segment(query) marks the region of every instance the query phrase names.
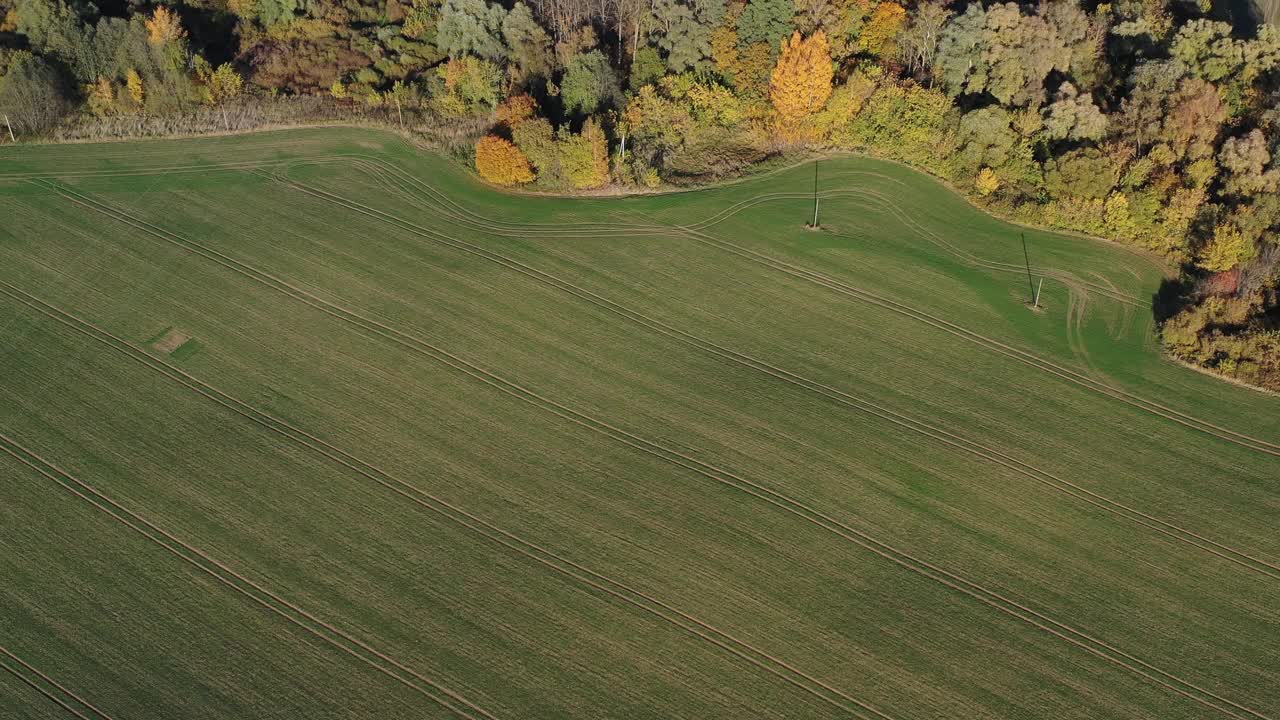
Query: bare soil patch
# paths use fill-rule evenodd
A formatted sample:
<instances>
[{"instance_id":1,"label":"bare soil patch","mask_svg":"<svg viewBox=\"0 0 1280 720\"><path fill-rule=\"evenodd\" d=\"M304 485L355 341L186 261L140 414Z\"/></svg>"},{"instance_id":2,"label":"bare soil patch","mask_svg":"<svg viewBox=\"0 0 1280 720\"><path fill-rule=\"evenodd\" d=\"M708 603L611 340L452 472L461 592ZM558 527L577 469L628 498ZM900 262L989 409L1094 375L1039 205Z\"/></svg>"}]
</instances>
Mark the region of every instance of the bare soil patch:
<instances>
[{"instance_id":1,"label":"bare soil patch","mask_svg":"<svg viewBox=\"0 0 1280 720\"><path fill-rule=\"evenodd\" d=\"M172 354L180 348L191 339L191 336L179 330L174 329L165 333L163 337L154 343L153 347L162 352L168 354Z\"/></svg>"}]
</instances>

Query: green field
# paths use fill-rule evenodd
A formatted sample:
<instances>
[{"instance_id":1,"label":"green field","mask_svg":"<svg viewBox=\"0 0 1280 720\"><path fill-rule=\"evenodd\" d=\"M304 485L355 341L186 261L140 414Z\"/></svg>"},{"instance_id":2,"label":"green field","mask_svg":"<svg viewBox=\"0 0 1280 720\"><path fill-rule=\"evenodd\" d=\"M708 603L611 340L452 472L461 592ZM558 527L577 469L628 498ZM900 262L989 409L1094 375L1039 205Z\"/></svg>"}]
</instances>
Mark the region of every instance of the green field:
<instances>
[{"instance_id":1,"label":"green field","mask_svg":"<svg viewBox=\"0 0 1280 720\"><path fill-rule=\"evenodd\" d=\"M894 164L846 156L821 163L823 232L810 232L812 164L700 192L613 199L564 199L496 194L447 162L379 132L330 129L194 140L5 149L0 158L0 659L0 716L24 718L1062 718L1280 718L1280 399L1221 382L1161 358L1150 307L1165 270L1153 258L1093 240L1027 231L1034 274L1045 279L1041 311L1030 310L1019 230L982 214L934 180Z\"/></svg>"}]
</instances>

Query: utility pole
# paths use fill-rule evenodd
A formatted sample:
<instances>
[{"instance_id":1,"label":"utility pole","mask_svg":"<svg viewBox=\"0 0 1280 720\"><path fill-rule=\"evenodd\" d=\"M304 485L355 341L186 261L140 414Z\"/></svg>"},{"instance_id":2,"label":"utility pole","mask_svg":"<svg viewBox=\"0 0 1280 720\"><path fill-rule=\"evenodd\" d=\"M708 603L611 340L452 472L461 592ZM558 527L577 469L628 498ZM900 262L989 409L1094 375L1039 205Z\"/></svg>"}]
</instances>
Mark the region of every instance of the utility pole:
<instances>
[{"instance_id":1,"label":"utility pole","mask_svg":"<svg viewBox=\"0 0 1280 720\"><path fill-rule=\"evenodd\" d=\"M1025 233L1022 233L1021 236L1024 253L1024 258L1026 265L1027 274L1029 286L1029 291L1034 305L1037 301L1036 294L1029 263L1029 255L1026 242Z\"/></svg>"},{"instance_id":2,"label":"utility pole","mask_svg":"<svg viewBox=\"0 0 1280 720\"><path fill-rule=\"evenodd\" d=\"M815 160L814 169L814 215L812 223L810 227L816 230L819 226L819 208L818 185L818 179L819 161Z\"/></svg>"},{"instance_id":3,"label":"utility pole","mask_svg":"<svg viewBox=\"0 0 1280 720\"><path fill-rule=\"evenodd\" d=\"M5 123L12 143L16 144L16 138L9 120L9 117L6 112L5 116Z\"/></svg>"},{"instance_id":4,"label":"utility pole","mask_svg":"<svg viewBox=\"0 0 1280 720\"><path fill-rule=\"evenodd\" d=\"M1039 308L1038 299L1041 293L1044 278L1042 277L1039 281L1035 293L1034 300L1033 304L1035 308Z\"/></svg>"}]
</instances>

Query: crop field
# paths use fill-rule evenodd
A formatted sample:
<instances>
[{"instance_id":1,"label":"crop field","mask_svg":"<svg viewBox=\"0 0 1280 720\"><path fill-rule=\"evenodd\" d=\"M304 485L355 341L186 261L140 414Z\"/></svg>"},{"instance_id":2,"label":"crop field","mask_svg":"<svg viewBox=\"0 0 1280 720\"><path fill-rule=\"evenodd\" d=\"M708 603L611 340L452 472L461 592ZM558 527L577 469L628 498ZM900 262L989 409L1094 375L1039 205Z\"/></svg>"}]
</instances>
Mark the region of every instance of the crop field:
<instances>
[{"instance_id":1,"label":"crop field","mask_svg":"<svg viewBox=\"0 0 1280 720\"><path fill-rule=\"evenodd\" d=\"M193 140L14 148L0 152L0 669L0 716L22 718L504 718L1123 718L1280 720L1280 399L1211 378L1161 358L1150 309L1166 269L1149 256L1094 240L1025 231L1043 308L1031 310L1019 229L985 216L933 179L891 163L844 156L820 163L822 232L812 232L812 163L697 192L610 199L566 199L501 194L391 135L346 128Z\"/></svg>"}]
</instances>

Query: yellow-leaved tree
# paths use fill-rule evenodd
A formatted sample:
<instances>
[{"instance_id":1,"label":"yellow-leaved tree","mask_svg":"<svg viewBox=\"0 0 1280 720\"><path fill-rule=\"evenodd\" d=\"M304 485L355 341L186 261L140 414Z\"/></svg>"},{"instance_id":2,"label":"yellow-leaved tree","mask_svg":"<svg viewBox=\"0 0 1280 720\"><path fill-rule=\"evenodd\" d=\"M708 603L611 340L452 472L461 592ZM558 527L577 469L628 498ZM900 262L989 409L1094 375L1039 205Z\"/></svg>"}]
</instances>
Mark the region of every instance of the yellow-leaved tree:
<instances>
[{"instance_id":1,"label":"yellow-leaved tree","mask_svg":"<svg viewBox=\"0 0 1280 720\"><path fill-rule=\"evenodd\" d=\"M863 50L872 55L879 57L893 56L895 49L895 39L905 25L907 18L905 8L894 2L882 2L876 8L860 33L858 41Z\"/></svg>"},{"instance_id":2,"label":"yellow-leaved tree","mask_svg":"<svg viewBox=\"0 0 1280 720\"><path fill-rule=\"evenodd\" d=\"M227 6L230 11L238 17L243 18L250 18L257 17L259 10L259 0L227 0Z\"/></svg>"},{"instance_id":3,"label":"yellow-leaved tree","mask_svg":"<svg viewBox=\"0 0 1280 720\"><path fill-rule=\"evenodd\" d=\"M192 62L202 99L207 104L216 105L239 96L243 88L243 78L230 64L224 63L215 70L202 56L196 55Z\"/></svg>"},{"instance_id":4,"label":"yellow-leaved tree","mask_svg":"<svg viewBox=\"0 0 1280 720\"><path fill-rule=\"evenodd\" d=\"M144 21L148 36L148 42L152 45L158 47L164 46L173 41L178 40L186 36L185 30L182 28L181 21L178 15L164 6L158 6L150 17Z\"/></svg>"},{"instance_id":5,"label":"yellow-leaved tree","mask_svg":"<svg viewBox=\"0 0 1280 720\"><path fill-rule=\"evenodd\" d=\"M93 114L99 117L109 115L113 111L115 102L115 90L111 82L107 78L99 76L96 82L85 86L85 93L88 107Z\"/></svg>"},{"instance_id":6,"label":"yellow-leaved tree","mask_svg":"<svg viewBox=\"0 0 1280 720\"><path fill-rule=\"evenodd\" d=\"M974 186L980 196L987 197L999 190L1001 183L999 178L993 169L986 167L982 167L975 178Z\"/></svg>"},{"instance_id":7,"label":"yellow-leaved tree","mask_svg":"<svg viewBox=\"0 0 1280 720\"><path fill-rule=\"evenodd\" d=\"M244 78L229 64L224 63L213 72L210 78L210 91L214 101L219 103L239 96L243 89Z\"/></svg>"},{"instance_id":8,"label":"yellow-leaved tree","mask_svg":"<svg viewBox=\"0 0 1280 720\"><path fill-rule=\"evenodd\" d=\"M142 78L135 70L131 69L126 72L126 86L130 97L135 104L141 105L145 98L145 93Z\"/></svg>"},{"instance_id":9,"label":"yellow-leaved tree","mask_svg":"<svg viewBox=\"0 0 1280 720\"><path fill-rule=\"evenodd\" d=\"M1204 269L1214 272L1221 272L1229 270L1253 258L1254 254L1254 245L1241 231L1235 223L1228 222L1217 226L1212 240L1204 250L1197 262Z\"/></svg>"},{"instance_id":10,"label":"yellow-leaved tree","mask_svg":"<svg viewBox=\"0 0 1280 720\"><path fill-rule=\"evenodd\" d=\"M532 182L534 176L528 159L522 151L506 139L492 135L487 135L478 141L475 148L475 163L478 173L487 181L504 186Z\"/></svg>"},{"instance_id":11,"label":"yellow-leaved tree","mask_svg":"<svg viewBox=\"0 0 1280 720\"><path fill-rule=\"evenodd\" d=\"M605 185L609 179L609 169L607 140L603 130L595 118L588 118L580 134L563 136L558 142L560 164L566 176L575 189L593 189Z\"/></svg>"},{"instance_id":12,"label":"yellow-leaved tree","mask_svg":"<svg viewBox=\"0 0 1280 720\"><path fill-rule=\"evenodd\" d=\"M780 139L789 142L803 141L814 133L807 121L825 106L833 91L832 84L834 70L830 55L828 40L824 32L820 31L806 39L797 32L783 41L780 56L771 77L769 93L775 112L775 129Z\"/></svg>"}]
</instances>

